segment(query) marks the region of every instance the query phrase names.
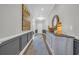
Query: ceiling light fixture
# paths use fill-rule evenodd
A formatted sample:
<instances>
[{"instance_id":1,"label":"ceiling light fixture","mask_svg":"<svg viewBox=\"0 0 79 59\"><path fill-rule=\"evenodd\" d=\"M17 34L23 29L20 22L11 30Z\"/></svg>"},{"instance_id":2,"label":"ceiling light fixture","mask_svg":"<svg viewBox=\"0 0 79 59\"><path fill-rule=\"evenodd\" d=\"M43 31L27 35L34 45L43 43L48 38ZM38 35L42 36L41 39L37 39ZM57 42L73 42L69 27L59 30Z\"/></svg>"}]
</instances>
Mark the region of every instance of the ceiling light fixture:
<instances>
[{"instance_id":1,"label":"ceiling light fixture","mask_svg":"<svg viewBox=\"0 0 79 59\"><path fill-rule=\"evenodd\" d=\"M44 11L44 8L41 8L41 11Z\"/></svg>"},{"instance_id":2,"label":"ceiling light fixture","mask_svg":"<svg viewBox=\"0 0 79 59\"><path fill-rule=\"evenodd\" d=\"M40 21L45 20L45 17L37 17L38 21L39 19Z\"/></svg>"}]
</instances>

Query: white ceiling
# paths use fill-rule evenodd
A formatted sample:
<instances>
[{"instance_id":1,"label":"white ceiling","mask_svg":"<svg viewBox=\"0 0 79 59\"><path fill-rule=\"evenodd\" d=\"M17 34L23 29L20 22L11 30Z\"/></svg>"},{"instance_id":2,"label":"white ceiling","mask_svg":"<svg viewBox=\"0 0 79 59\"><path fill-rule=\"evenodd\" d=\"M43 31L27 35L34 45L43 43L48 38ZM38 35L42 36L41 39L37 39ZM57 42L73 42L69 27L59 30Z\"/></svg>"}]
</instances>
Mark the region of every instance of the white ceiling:
<instances>
[{"instance_id":1,"label":"white ceiling","mask_svg":"<svg viewBox=\"0 0 79 59\"><path fill-rule=\"evenodd\" d=\"M25 4L25 6L27 6L30 12L31 15L31 21L32 21L32 29L34 29L34 30L37 29L37 26L40 23L42 24L43 29L47 29L50 20L49 19L50 17L49 14L52 12L55 6L55 4ZM39 19L43 19L41 22ZM42 10L41 10L42 9ZM41 16L41 17L40 16ZM39 17L40 17L40 18ZM38 18L39 18L39 19Z\"/></svg>"},{"instance_id":2,"label":"white ceiling","mask_svg":"<svg viewBox=\"0 0 79 59\"><path fill-rule=\"evenodd\" d=\"M48 15L54 7L54 4L25 4L25 6L27 6L29 10L32 17L35 18L40 16L47 17L48 17ZM41 10L42 8L42 12Z\"/></svg>"}]
</instances>

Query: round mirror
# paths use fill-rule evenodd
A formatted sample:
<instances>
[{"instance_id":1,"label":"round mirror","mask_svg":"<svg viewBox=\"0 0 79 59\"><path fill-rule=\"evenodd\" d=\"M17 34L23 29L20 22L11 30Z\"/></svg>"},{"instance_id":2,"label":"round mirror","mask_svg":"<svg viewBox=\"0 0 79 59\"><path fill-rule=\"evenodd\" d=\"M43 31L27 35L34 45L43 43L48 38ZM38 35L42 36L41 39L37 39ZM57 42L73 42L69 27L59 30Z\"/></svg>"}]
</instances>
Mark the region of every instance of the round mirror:
<instances>
[{"instance_id":1,"label":"round mirror","mask_svg":"<svg viewBox=\"0 0 79 59\"><path fill-rule=\"evenodd\" d=\"M53 21L53 26L56 26L57 25L57 21L56 16Z\"/></svg>"},{"instance_id":2,"label":"round mirror","mask_svg":"<svg viewBox=\"0 0 79 59\"><path fill-rule=\"evenodd\" d=\"M52 23L52 25L53 27L55 33L57 29L57 25L59 21L59 19L58 15L55 15L53 18Z\"/></svg>"},{"instance_id":3,"label":"round mirror","mask_svg":"<svg viewBox=\"0 0 79 59\"><path fill-rule=\"evenodd\" d=\"M54 34L55 33L59 35L62 34L62 24L59 19L59 17L60 16L56 15L53 17L52 24L54 30Z\"/></svg>"}]
</instances>

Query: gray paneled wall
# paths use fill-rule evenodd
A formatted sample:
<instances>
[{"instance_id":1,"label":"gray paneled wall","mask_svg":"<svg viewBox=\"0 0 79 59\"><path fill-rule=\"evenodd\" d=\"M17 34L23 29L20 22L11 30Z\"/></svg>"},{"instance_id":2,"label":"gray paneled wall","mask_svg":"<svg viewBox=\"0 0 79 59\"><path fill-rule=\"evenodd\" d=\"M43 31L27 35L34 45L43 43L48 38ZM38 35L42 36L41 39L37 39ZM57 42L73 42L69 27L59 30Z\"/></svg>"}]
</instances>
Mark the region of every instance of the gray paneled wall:
<instances>
[{"instance_id":1,"label":"gray paneled wall","mask_svg":"<svg viewBox=\"0 0 79 59\"><path fill-rule=\"evenodd\" d=\"M56 55L73 55L73 42L74 38L61 37L56 37L55 40L54 44L55 43L54 45L55 49L54 50Z\"/></svg>"},{"instance_id":2,"label":"gray paneled wall","mask_svg":"<svg viewBox=\"0 0 79 59\"><path fill-rule=\"evenodd\" d=\"M17 54L19 51L19 37L15 38L13 38L11 42L11 40L3 43L5 45L0 46L0 54L4 55L5 53L5 55L9 54L7 55L12 54Z\"/></svg>"},{"instance_id":3,"label":"gray paneled wall","mask_svg":"<svg viewBox=\"0 0 79 59\"><path fill-rule=\"evenodd\" d=\"M77 39L75 39L74 42L74 55L79 55L79 40Z\"/></svg>"},{"instance_id":4,"label":"gray paneled wall","mask_svg":"<svg viewBox=\"0 0 79 59\"><path fill-rule=\"evenodd\" d=\"M4 42L1 44L0 45L0 55L15 55L20 53L30 40L32 38L33 34L33 32L29 32L29 33L22 35L23 36L16 37Z\"/></svg>"},{"instance_id":5,"label":"gray paneled wall","mask_svg":"<svg viewBox=\"0 0 79 59\"><path fill-rule=\"evenodd\" d=\"M21 38L22 49L26 46L28 38L27 39L27 35L22 35Z\"/></svg>"},{"instance_id":6,"label":"gray paneled wall","mask_svg":"<svg viewBox=\"0 0 79 59\"><path fill-rule=\"evenodd\" d=\"M66 52L67 55L71 55L74 54L73 48L74 50L74 44L73 46L74 42L74 39L76 38L67 38L67 40L66 49L67 47Z\"/></svg>"},{"instance_id":7,"label":"gray paneled wall","mask_svg":"<svg viewBox=\"0 0 79 59\"><path fill-rule=\"evenodd\" d=\"M51 33L47 33L49 32L46 33L48 42L50 46L54 52L55 55L73 55L73 49L74 45L73 47L74 37L66 36L56 36L55 34Z\"/></svg>"}]
</instances>

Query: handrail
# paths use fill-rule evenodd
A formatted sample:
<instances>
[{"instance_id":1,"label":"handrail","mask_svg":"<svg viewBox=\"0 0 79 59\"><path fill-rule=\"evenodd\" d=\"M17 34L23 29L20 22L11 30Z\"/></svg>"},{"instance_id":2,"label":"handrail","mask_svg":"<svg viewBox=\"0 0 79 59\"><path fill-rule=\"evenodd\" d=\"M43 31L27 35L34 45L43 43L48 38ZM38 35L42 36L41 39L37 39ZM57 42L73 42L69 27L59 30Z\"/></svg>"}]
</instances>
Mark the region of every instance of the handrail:
<instances>
[{"instance_id":1,"label":"handrail","mask_svg":"<svg viewBox=\"0 0 79 59\"><path fill-rule=\"evenodd\" d=\"M0 39L0 44L1 44L6 41L12 39L20 36L28 33L32 31L32 30L28 31L24 31L18 34L17 34L10 36L3 38Z\"/></svg>"},{"instance_id":2,"label":"handrail","mask_svg":"<svg viewBox=\"0 0 79 59\"><path fill-rule=\"evenodd\" d=\"M24 49L19 53L19 55L23 55L28 48L32 42L34 38L35 35L33 35L32 39L28 42Z\"/></svg>"},{"instance_id":3,"label":"handrail","mask_svg":"<svg viewBox=\"0 0 79 59\"><path fill-rule=\"evenodd\" d=\"M19 55L23 55L27 49L30 45L33 39L31 39L27 44L23 50L19 53Z\"/></svg>"},{"instance_id":4,"label":"handrail","mask_svg":"<svg viewBox=\"0 0 79 59\"><path fill-rule=\"evenodd\" d=\"M47 48L50 55L53 55L54 54L54 50L53 52L52 50L48 43L47 39L46 34L43 33L42 36L43 34L44 41L46 45L46 49Z\"/></svg>"}]
</instances>

